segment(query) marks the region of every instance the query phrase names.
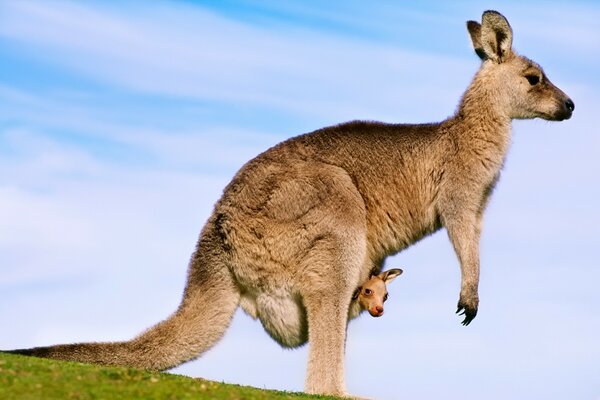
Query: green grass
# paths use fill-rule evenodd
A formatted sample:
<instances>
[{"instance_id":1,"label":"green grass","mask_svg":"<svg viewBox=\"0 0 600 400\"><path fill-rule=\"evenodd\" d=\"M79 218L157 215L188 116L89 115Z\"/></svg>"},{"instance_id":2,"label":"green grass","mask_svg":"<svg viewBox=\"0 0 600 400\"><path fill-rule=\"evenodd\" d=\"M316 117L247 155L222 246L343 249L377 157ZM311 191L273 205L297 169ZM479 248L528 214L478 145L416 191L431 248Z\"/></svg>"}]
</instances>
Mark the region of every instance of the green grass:
<instances>
[{"instance_id":1,"label":"green grass","mask_svg":"<svg viewBox=\"0 0 600 400\"><path fill-rule=\"evenodd\" d=\"M82 400L87 399L166 399L170 400L189 399L234 399L238 400L297 399L337 399L333 397L319 396L312 396L300 393L280 392L244 386L226 384L165 373L152 372L128 368L105 367L69 362L64 362L0 353L0 400L25 399L63 400L70 399Z\"/></svg>"}]
</instances>

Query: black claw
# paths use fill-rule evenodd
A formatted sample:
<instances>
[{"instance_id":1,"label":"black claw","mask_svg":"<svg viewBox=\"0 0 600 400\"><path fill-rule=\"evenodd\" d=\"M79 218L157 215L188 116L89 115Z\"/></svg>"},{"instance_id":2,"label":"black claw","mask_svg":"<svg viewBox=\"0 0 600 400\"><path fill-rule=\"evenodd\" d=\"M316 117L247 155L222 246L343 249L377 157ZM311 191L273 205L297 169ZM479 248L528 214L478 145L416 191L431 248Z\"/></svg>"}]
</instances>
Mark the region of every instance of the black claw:
<instances>
[{"instance_id":1,"label":"black claw","mask_svg":"<svg viewBox=\"0 0 600 400\"><path fill-rule=\"evenodd\" d=\"M477 312L476 310L470 310L462 314L466 315L465 316L465 318L462 323L464 327L465 326L468 326L476 316Z\"/></svg>"},{"instance_id":2,"label":"black claw","mask_svg":"<svg viewBox=\"0 0 600 400\"><path fill-rule=\"evenodd\" d=\"M456 313L457 314L461 316L465 316L464 320L460 323L464 326L468 326L476 316L477 314L477 308L473 309L467 306L468 307L466 307L459 302L459 304Z\"/></svg>"}]
</instances>

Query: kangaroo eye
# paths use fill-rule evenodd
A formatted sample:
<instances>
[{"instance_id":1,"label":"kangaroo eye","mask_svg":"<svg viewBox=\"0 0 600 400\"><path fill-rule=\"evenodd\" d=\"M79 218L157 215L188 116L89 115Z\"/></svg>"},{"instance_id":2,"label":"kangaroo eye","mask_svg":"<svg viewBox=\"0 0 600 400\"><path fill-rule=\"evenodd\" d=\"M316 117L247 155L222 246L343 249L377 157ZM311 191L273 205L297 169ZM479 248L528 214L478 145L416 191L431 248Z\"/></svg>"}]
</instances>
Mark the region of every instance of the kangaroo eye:
<instances>
[{"instance_id":1,"label":"kangaroo eye","mask_svg":"<svg viewBox=\"0 0 600 400\"><path fill-rule=\"evenodd\" d=\"M527 75L524 77L528 80L529 84L533 86L539 83L540 79L538 75Z\"/></svg>"},{"instance_id":2,"label":"kangaroo eye","mask_svg":"<svg viewBox=\"0 0 600 400\"><path fill-rule=\"evenodd\" d=\"M386 294L383 299L384 302L387 301L388 297L388 294Z\"/></svg>"},{"instance_id":3,"label":"kangaroo eye","mask_svg":"<svg viewBox=\"0 0 600 400\"><path fill-rule=\"evenodd\" d=\"M366 295L370 295L372 294L372 290L370 289L365 289L364 291Z\"/></svg>"}]
</instances>

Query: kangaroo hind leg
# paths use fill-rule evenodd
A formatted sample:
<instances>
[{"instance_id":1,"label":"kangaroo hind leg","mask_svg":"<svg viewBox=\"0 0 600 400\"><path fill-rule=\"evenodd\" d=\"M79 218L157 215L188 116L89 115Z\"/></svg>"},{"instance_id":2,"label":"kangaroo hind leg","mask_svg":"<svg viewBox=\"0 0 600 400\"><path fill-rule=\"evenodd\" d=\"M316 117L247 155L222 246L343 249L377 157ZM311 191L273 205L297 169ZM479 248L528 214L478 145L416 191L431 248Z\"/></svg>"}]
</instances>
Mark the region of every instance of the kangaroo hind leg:
<instances>
[{"instance_id":1,"label":"kangaroo hind leg","mask_svg":"<svg viewBox=\"0 0 600 400\"><path fill-rule=\"evenodd\" d=\"M316 244L307 260L310 264L305 273L303 296L308 322L309 348L309 356L305 387L306 392L319 394L346 395L344 373L345 344L349 308L353 291L358 283L358 278L364 263L365 248L362 241L355 238L336 239L324 238L320 244ZM340 243L348 239L356 243Z\"/></svg>"}]
</instances>

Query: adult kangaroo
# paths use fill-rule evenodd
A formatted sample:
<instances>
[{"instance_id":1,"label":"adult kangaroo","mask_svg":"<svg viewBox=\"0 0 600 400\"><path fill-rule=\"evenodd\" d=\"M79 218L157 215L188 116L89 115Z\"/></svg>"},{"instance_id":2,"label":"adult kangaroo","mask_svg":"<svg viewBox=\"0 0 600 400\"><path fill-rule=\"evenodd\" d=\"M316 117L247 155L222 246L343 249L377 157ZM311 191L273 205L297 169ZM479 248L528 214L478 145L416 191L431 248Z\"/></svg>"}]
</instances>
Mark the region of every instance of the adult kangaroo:
<instances>
[{"instance_id":1,"label":"adult kangaroo","mask_svg":"<svg viewBox=\"0 0 600 400\"><path fill-rule=\"evenodd\" d=\"M374 272L380 271L385 258L445 226L461 265L461 287L457 310L464 312L464 326L474 320L478 310L479 242L483 212L497 180L509 147L512 119L540 118L560 121L571 117L575 103L549 80L539 65L513 51L511 26L497 11L485 11L480 24L471 20L466 24L476 53L482 64L462 98L455 114L442 122L416 125L358 121L328 127L286 140L254 158L241 168L219 199L201 234L191 259L182 302L174 314L128 342L68 344L13 351L17 353L57 359L165 370L197 357L221 339L238 305L261 322L268 333L284 347L296 347L310 341L305 390L311 393L345 395L344 355L349 306L356 288Z\"/></svg>"}]
</instances>

